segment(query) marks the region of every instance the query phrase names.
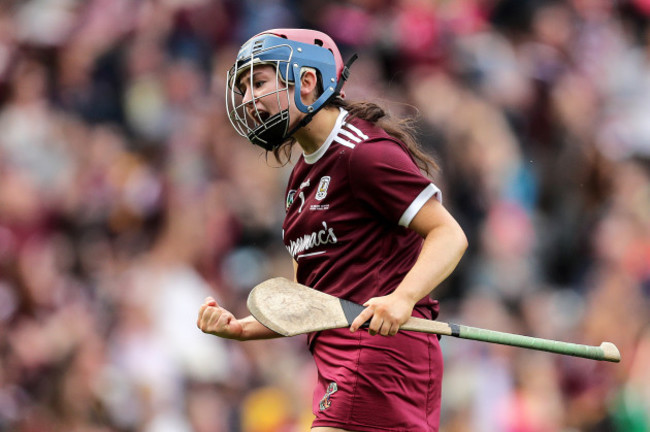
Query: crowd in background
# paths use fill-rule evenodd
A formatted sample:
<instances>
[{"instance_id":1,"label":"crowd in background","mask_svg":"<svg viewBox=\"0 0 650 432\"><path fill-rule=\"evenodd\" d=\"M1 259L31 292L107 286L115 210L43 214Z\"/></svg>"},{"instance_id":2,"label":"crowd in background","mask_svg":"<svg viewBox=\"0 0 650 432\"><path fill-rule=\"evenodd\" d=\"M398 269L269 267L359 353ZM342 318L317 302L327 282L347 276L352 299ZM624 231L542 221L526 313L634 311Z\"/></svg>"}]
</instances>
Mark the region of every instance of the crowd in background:
<instances>
[{"instance_id":1,"label":"crowd in background","mask_svg":"<svg viewBox=\"0 0 650 432\"><path fill-rule=\"evenodd\" d=\"M311 420L311 389L316 377L303 337L236 343L203 334L195 327L198 308L208 294L241 317L249 289L267 277L292 277L291 259L281 242L285 181L292 166L281 166L234 132L224 111L225 76L241 43L260 31L283 26L324 30L338 42L345 58L358 53L346 91L348 99L373 101L385 105L393 115L416 121L420 143L442 166L434 181L444 192L444 203L462 224L471 245L455 274L432 293L441 301L441 320L516 333L593 345L609 340L619 347L624 361L613 364L484 343L442 338L445 363L441 432L648 432L650 425L650 2L645 0L375 0L338 1L256 0L7 0L0 3L0 432L305 432Z\"/></svg>"}]
</instances>

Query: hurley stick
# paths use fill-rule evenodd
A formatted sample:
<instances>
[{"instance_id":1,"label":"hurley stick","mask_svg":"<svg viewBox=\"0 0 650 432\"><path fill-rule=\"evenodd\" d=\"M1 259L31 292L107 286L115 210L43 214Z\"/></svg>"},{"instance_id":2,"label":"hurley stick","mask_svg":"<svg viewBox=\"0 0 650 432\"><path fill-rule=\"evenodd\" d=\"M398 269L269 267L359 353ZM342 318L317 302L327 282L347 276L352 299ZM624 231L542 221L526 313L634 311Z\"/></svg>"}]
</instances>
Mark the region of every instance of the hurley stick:
<instances>
[{"instance_id":1,"label":"hurley stick","mask_svg":"<svg viewBox=\"0 0 650 432\"><path fill-rule=\"evenodd\" d=\"M364 308L363 306L329 295L283 278L273 278L259 284L249 294L247 305L251 313L260 323L279 334L289 336L330 329L348 327ZM599 346L592 346L531 337L412 317L399 330L409 330L501 344L597 360L620 362L620 353L616 346L609 342L604 342Z\"/></svg>"}]
</instances>

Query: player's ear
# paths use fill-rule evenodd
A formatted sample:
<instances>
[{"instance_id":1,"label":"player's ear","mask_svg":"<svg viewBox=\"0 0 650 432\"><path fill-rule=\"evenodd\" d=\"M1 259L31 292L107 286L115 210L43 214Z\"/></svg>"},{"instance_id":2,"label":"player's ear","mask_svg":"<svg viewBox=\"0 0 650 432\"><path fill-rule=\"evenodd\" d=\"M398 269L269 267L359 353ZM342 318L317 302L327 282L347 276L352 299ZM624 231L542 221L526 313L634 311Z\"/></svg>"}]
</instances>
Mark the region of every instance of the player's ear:
<instances>
[{"instance_id":1,"label":"player's ear","mask_svg":"<svg viewBox=\"0 0 650 432\"><path fill-rule=\"evenodd\" d=\"M311 68L304 68L301 74L301 87L300 92L302 97L304 98L313 93L314 100L317 98L316 89L318 82L315 70Z\"/></svg>"}]
</instances>

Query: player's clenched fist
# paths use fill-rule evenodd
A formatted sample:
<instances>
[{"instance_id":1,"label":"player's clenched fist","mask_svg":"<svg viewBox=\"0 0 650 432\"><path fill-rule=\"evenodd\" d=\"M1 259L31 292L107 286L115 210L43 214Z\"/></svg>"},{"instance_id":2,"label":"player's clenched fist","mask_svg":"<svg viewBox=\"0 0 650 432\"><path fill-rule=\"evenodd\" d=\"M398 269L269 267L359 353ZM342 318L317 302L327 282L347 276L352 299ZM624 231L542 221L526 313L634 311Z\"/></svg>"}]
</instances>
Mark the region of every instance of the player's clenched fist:
<instances>
[{"instance_id":1,"label":"player's clenched fist","mask_svg":"<svg viewBox=\"0 0 650 432\"><path fill-rule=\"evenodd\" d=\"M212 297L208 297L200 308L198 314L197 325L199 329L206 333L225 338L234 339L240 339L242 334L243 328L241 323L235 318L233 314L218 305L218 303Z\"/></svg>"}]
</instances>

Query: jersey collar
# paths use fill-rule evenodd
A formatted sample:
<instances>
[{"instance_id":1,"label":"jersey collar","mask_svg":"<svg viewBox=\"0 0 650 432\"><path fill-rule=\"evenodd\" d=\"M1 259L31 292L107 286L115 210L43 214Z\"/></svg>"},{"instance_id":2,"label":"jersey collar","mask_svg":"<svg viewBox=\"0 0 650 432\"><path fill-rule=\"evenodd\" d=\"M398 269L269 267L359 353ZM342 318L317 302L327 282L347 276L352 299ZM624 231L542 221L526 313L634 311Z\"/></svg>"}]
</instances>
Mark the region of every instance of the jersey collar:
<instances>
[{"instance_id":1,"label":"jersey collar","mask_svg":"<svg viewBox=\"0 0 650 432\"><path fill-rule=\"evenodd\" d=\"M327 138L321 146L315 152L308 154L303 153L303 158L307 164L314 164L324 156L334 139L338 135L340 131L345 118L348 114L348 111L340 107L340 112L338 116L334 126Z\"/></svg>"}]
</instances>

